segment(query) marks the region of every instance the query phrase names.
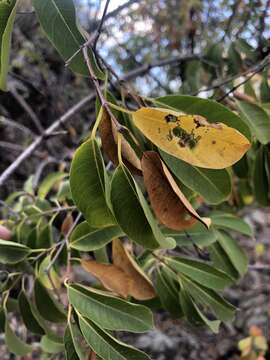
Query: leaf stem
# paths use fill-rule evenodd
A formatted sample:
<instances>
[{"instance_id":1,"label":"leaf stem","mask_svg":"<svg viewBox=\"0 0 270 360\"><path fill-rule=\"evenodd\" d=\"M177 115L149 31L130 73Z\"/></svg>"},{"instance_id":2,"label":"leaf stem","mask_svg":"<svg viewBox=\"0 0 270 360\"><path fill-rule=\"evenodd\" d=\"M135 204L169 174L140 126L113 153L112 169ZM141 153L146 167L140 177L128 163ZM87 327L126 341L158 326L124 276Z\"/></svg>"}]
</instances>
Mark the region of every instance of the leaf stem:
<instances>
[{"instance_id":1,"label":"leaf stem","mask_svg":"<svg viewBox=\"0 0 270 360\"><path fill-rule=\"evenodd\" d=\"M99 125L103 117L104 110L102 106L101 105L99 112L95 123L91 134L91 139L94 139L96 137L96 133Z\"/></svg>"},{"instance_id":2,"label":"leaf stem","mask_svg":"<svg viewBox=\"0 0 270 360\"><path fill-rule=\"evenodd\" d=\"M120 111L121 112L125 112L123 113L131 114L131 115L135 112L133 111L132 111L117 105L110 102L108 102L108 105L113 108Z\"/></svg>"}]
</instances>

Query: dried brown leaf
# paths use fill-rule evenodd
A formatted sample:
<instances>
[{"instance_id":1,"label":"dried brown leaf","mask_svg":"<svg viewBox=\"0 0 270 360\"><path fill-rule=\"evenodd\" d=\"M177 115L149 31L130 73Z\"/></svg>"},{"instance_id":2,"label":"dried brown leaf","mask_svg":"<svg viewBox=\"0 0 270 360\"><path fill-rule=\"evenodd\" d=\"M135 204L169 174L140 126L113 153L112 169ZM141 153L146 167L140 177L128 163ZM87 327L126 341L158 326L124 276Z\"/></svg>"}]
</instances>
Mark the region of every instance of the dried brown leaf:
<instances>
[{"instance_id":1,"label":"dried brown leaf","mask_svg":"<svg viewBox=\"0 0 270 360\"><path fill-rule=\"evenodd\" d=\"M114 165L118 165L117 144L117 140L118 132L115 125L111 119L106 111L104 111L102 120L99 126L99 130L103 148L105 152ZM134 150L126 139L122 135L121 140L121 150L124 163L133 174L141 175L141 165L140 160Z\"/></svg>"},{"instance_id":2,"label":"dried brown leaf","mask_svg":"<svg viewBox=\"0 0 270 360\"><path fill-rule=\"evenodd\" d=\"M72 213L68 213L65 218L61 226L61 233L65 235L67 235L73 224L73 218L71 214Z\"/></svg>"},{"instance_id":3,"label":"dried brown leaf","mask_svg":"<svg viewBox=\"0 0 270 360\"><path fill-rule=\"evenodd\" d=\"M121 269L114 265L109 264L105 264L99 263L93 260L81 260L82 267L87 271L94 275L102 284L105 288L125 298L127 298L129 294L130 281L131 281L130 277L121 270Z\"/></svg>"},{"instance_id":4,"label":"dried brown leaf","mask_svg":"<svg viewBox=\"0 0 270 360\"><path fill-rule=\"evenodd\" d=\"M115 265L121 269L131 278L129 291L130 295L139 300L145 300L153 298L156 296L154 288L151 282L141 269L137 264L128 251L119 239L114 239L113 242L112 254L113 260L114 265Z\"/></svg>"},{"instance_id":5,"label":"dried brown leaf","mask_svg":"<svg viewBox=\"0 0 270 360\"><path fill-rule=\"evenodd\" d=\"M150 199L151 205L160 223L174 230L183 230L189 228L198 220L208 227L210 226L210 220L206 218L201 218L198 213L194 210L192 206L181 191L166 166L162 161L158 153L152 151L144 152L142 160L142 168L145 185Z\"/></svg>"}]
</instances>

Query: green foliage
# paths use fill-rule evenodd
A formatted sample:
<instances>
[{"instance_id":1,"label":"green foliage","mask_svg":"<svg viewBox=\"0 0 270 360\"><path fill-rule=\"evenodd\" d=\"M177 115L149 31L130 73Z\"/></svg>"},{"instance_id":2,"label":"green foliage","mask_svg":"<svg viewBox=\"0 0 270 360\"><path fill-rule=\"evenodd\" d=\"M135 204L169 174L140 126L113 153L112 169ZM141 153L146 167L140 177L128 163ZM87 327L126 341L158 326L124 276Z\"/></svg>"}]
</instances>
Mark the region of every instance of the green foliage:
<instances>
[{"instance_id":1,"label":"green foliage","mask_svg":"<svg viewBox=\"0 0 270 360\"><path fill-rule=\"evenodd\" d=\"M70 175L70 185L73 199L78 208L83 214L90 226L95 227L101 227L116 224L111 211L108 206L108 200L107 195L109 186L107 173L105 172L105 168L102 156L96 140L89 140L80 146L76 152L71 168Z\"/></svg>"},{"instance_id":2,"label":"green foliage","mask_svg":"<svg viewBox=\"0 0 270 360\"><path fill-rule=\"evenodd\" d=\"M267 68L260 81L259 95L250 80L244 86L248 101L237 101L232 110L213 100L234 86L234 78L242 68L246 69L247 61L254 63L258 57L253 48L242 38L229 44L209 43L203 57L181 65L181 94L195 92L203 85L202 78L217 82L218 77L231 76L221 85L210 89L212 99L186 95L167 95L155 98L138 97L136 93L127 100L135 106L137 102L172 111L177 110L185 114L200 115L198 127L205 128L204 137L210 129L220 130L219 123L226 124L236 134L242 133L252 143L250 149L234 167L220 170L195 166L160 149L158 144L137 129L131 110L125 108L127 102L124 94L119 101L109 93L110 74L106 74L104 89L98 88L97 111L109 116L109 129L104 140L101 135L102 116L98 116L90 137L79 146L73 157L69 176L61 171L51 173L40 181L38 188L34 188L32 175L26 182L23 191L12 194L5 201L6 207L3 211L3 230L0 234L0 264L4 264L3 277L0 286L3 294L0 310L0 330L5 333L5 340L9 351L20 357L33 351L33 347L22 341L8 323L12 312L19 312L21 320L29 332L34 334L43 357L65 353L66 360L84 360L94 353L97 360L149 360L148 355L119 341L117 331L140 333L153 329L153 311L157 308L165 309L175 319L182 318L196 326L206 326L216 334L221 322L232 321L236 308L223 298L221 292L227 287L233 285L248 271L248 259L237 239L238 233L252 238L254 230L237 215L238 208L254 201L264 206L270 205L270 104ZM74 72L87 77L92 66L94 84L105 78L105 73L96 63L97 54L90 45L88 50L89 66L81 50L87 38L77 23L73 0L33 0L34 8L45 34L65 61L70 59L69 66ZM16 1L0 2L0 88L5 90L11 33L16 11ZM148 154L152 150L159 160L158 176L148 190L141 164L143 153ZM182 138L175 145L194 154L198 143L193 144L196 117L192 117L194 129L189 133L178 124ZM90 286L82 285L75 269L85 261L100 268L91 274L97 279L88 278ZM183 121L172 115L163 119L166 124ZM20 290L18 301L11 298L11 291L15 286ZM236 211L227 213L229 199L234 201ZM169 229L166 220L168 215L177 220ZM165 133L162 140L171 142L170 133ZM187 247L190 257L182 256ZM214 147L210 147L209 157L213 156ZM129 166L135 158L137 167ZM169 194L167 200L162 198L163 193Z\"/></svg>"},{"instance_id":3,"label":"green foliage","mask_svg":"<svg viewBox=\"0 0 270 360\"><path fill-rule=\"evenodd\" d=\"M69 60L76 51L87 41L77 27L75 9L74 5L72 0L49 0L45 2L41 0L33 0L33 5L38 16L41 25L46 35L63 58L65 61ZM74 72L87 76L88 72L81 52L79 52L71 61L69 65ZM89 50L89 55L91 58L92 63L95 69L95 75L101 79L105 78L103 72L98 67L93 52Z\"/></svg>"},{"instance_id":4,"label":"green foliage","mask_svg":"<svg viewBox=\"0 0 270 360\"><path fill-rule=\"evenodd\" d=\"M8 71L9 67L9 61L11 41L13 26L16 14L18 1L16 0L9 1L1 1L0 6L0 90L7 90L6 84Z\"/></svg>"}]
</instances>

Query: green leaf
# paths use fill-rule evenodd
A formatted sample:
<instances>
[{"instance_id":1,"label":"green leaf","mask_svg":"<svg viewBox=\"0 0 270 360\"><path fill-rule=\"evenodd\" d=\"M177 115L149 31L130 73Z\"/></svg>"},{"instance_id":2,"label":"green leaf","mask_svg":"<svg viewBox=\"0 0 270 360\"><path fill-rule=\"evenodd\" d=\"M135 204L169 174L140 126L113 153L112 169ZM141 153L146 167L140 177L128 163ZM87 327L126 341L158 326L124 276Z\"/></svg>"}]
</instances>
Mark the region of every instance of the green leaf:
<instances>
[{"instance_id":1,"label":"green leaf","mask_svg":"<svg viewBox=\"0 0 270 360\"><path fill-rule=\"evenodd\" d=\"M77 150L75 154L71 165L70 180L71 191L73 199L78 208L83 214L90 226L95 227L101 227L115 224L115 221L111 212L107 204L106 196L108 187L108 181L102 156L97 143L95 139L91 139L81 145Z\"/></svg>"},{"instance_id":2,"label":"green leaf","mask_svg":"<svg viewBox=\"0 0 270 360\"><path fill-rule=\"evenodd\" d=\"M163 159L170 169L179 180L195 192L199 193L204 199L207 203L212 204L217 204L227 199L231 192L231 177L226 169L219 170L211 169L206 169L193 166L159 149L159 151Z\"/></svg>"},{"instance_id":3,"label":"green leaf","mask_svg":"<svg viewBox=\"0 0 270 360\"><path fill-rule=\"evenodd\" d=\"M66 321L66 316L63 309L60 305L60 304L55 301L44 286L41 283L38 279L36 279L34 288L35 296L35 300L38 311L43 318L49 321L57 323Z\"/></svg>"},{"instance_id":4,"label":"green leaf","mask_svg":"<svg viewBox=\"0 0 270 360\"><path fill-rule=\"evenodd\" d=\"M38 16L41 25L46 35L65 61L71 58L80 47L86 41L79 30L77 26L75 8L72 0L33 0L33 5ZM75 72L88 77L89 73L83 57L82 50L71 60L69 67ZM92 51L89 50L88 54L96 76L100 79L104 79L104 75L97 65Z\"/></svg>"},{"instance_id":5,"label":"green leaf","mask_svg":"<svg viewBox=\"0 0 270 360\"><path fill-rule=\"evenodd\" d=\"M69 322L65 332L64 339L65 350L66 356L66 360L84 360L88 358L89 354L89 349L76 322L75 321L73 322Z\"/></svg>"},{"instance_id":6,"label":"green leaf","mask_svg":"<svg viewBox=\"0 0 270 360\"><path fill-rule=\"evenodd\" d=\"M238 130L250 140L250 132L248 126L243 122L241 118L224 106L212 100L204 99L202 98L184 95L167 95L169 96L160 97L155 99L159 105L163 104L171 107L177 110L180 110L188 114L194 114L204 116L209 123L216 122L220 122Z\"/></svg>"},{"instance_id":7,"label":"green leaf","mask_svg":"<svg viewBox=\"0 0 270 360\"><path fill-rule=\"evenodd\" d=\"M80 326L82 332L85 338L89 345L94 351L98 355L104 360L150 360L150 358L144 353L132 347L121 342L110 335L110 334L99 328L93 323L86 319L80 316L79 318Z\"/></svg>"},{"instance_id":8,"label":"green leaf","mask_svg":"<svg viewBox=\"0 0 270 360\"><path fill-rule=\"evenodd\" d=\"M228 256L233 265L240 275L244 275L246 273L248 266L248 260L247 256L243 250L234 239L224 232L218 231L217 240L220 245L221 246Z\"/></svg>"},{"instance_id":9,"label":"green leaf","mask_svg":"<svg viewBox=\"0 0 270 360\"><path fill-rule=\"evenodd\" d=\"M64 346L63 343L57 342L53 339L46 335L45 334L42 338L40 343L42 350L48 353L52 354L56 354L61 352L64 350Z\"/></svg>"},{"instance_id":10,"label":"green leaf","mask_svg":"<svg viewBox=\"0 0 270 360\"><path fill-rule=\"evenodd\" d=\"M68 287L68 295L70 303L80 312L80 314L90 319L103 328L110 330L114 330L136 332L138 333L147 331L153 328L153 319L151 311L143 305L136 305L118 298L110 296L103 292L76 284L69 286Z\"/></svg>"},{"instance_id":11,"label":"green leaf","mask_svg":"<svg viewBox=\"0 0 270 360\"><path fill-rule=\"evenodd\" d=\"M183 315L181 307L179 300L178 292L176 287L172 286L171 281L175 281L172 279L168 279L168 273L167 275L163 268L162 268L157 271L157 274L156 289L162 305L171 315L171 316L175 318L179 318Z\"/></svg>"},{"instance_id":12,"label":"green leaf","mask_svg":"<svg viewBox=\"0 0 270 360\"><path fill-rule=\"evenodd\" d=\"M9 325L9 321L5 321L5 342L7 347L10 352L16 355L21 357L33 351L32 347L21 340L12 330Z\"/></svg>"},{"instance_id":13,"label":"green leaf","mask_svg":"<svg viewBox=\"0 0 270 360\"><path fill-rule=\"evenodd\" d=\"M169 257L165 258L166 265L167 264L176 271L183 274L188 276L192 279L205 286L208 288L220 290L227 286L231 285L233 281L228 275L221 271L215 268L210 265L198 260L193 260L186 258L177 257L173 258L168 258Z\"/></svg>"},{"instance_id":14,"label":"green leaf","mask_svg":"<svg viewBox=\"0 0 270 360\"><path fill-rule=\"evenodd\" d=\"M24 245L11 241L1 240L0 238L0 263L5 264L14 264L19 262L23 260L30 254L31 250L31 249Z\"/></svg>"},{"instance_id":15,"label":"green leaf","mask_svg":"<svg viewBox=\"0 0 270 360\"><path fill-rule=\"evenodd\" d=\"M44 287L51 290L54 290L54 288L59 288L61 285L61 281L56 271L55 270L54 266L50 267L49 273L48 271L47 273L47 268L49 265L51 261L52 257L52 255L47 255L42 261L39 266L37 271L36 276Z\"/></svg>"},{"instance_id":16,"label":"green leaf","mask_svg":"<svg viewBox=\"0 0 270 360\"><path fill-rule=\"evenodd\" d=\"M81 358L79 356L76 351L76 349L74 343L73 335L70 329L70 325L68 325L65 331L64 337L65 355L65 359L68 360L85 360L85 357Z\"/></svg>"},{"instance_id":17,"label":"green leaf","mask_svg":"<svg viewBox=\"0 0 270 360\"><path fill-rule=\"evenodd\" d=\"M181 276L181 280L183 283L186 289L192 297L194 301L199 303L204 306L210 307L213 311L215 313L216 317L223 321L228 321L233 319L235 312L235 307L229 303L215 291L207 288L198 283L193 281L187 277Z\"/></svg>"},{"instance_id":18,"label":"green leaf","mask_svg":"<svg viewBox=\"0 0 270 360\"><path fill-rule=\"evenodd\" d=\"M219 320L212 320L212 321L206 318L195 303L186 290L182 285L182 288L179 294L180 302L187 320L191 323L195 325L200 325L204 323L206 325L215 333L218 333L220 322Z\"/></svg>"},{"instance_id":19,"label":"green leaf","mask_svg":"<svg viewBox=\"0 0 270 360\"><path fill-rule=\"evenodd\" d=\"M39 323L35 313L35 309L31 306L31 304L24 291L23 290L20 292L19 299L19 306L21 315L24 323L28 330L34 333L35 334L41 335L45 334L45 333L43 329Z\"/></svg>"},{"instance_id":20,"label":"green leaf","mask_svg":"<svg viewBox=\"0 0 270 360\"><path fill-rule=\"evenodd\" d=\"M269 206L270 204L270 199L268 195L269 190L268 183L268 179L265 166L265 156L264 147L260 147L257 152L256 154L254 170L253 177L253 184L254 194L257 201L260 205L265 206Z\"/></svg>"},{"instance_id":21,"label":"green leaf","mask_svg":"<svg viewBox=\"0 0 270 360\"><path fill-rule=\"evenodd\" d=\"M74 345L72 336L70 330L69 326L68 326L65 331L64 337L65 355L65 359L68 360L80 360L80 359L77 353Z\"/></svg>"},{"instance_id":22,"label":"green leaf","mask_svg":"<svg viewBox=\"0 0 270 360\"><path fill-rule=\"evenodd\" d=\"M234 279L238 279L239 275L229 258L228 256L219 243L215 242L217 243L211 244L208 248L208 249L210 256L211 261L215 267L223 271L228 274L228 275Z\"/></svg>"},{"instance_id":23,"label":"green leaf","mask_svg":"<svg viewBox=\"0 0 270 360\"><path fill-rule=\"evenodd\" d=\"M208 229L202 224L198 222L196 224L189 229L180 232L166 228L161 229L165 235L169 237L174 238L178 246L192 246L195 244L199 246L207 246L215 242L216 240L216 236L215 231L214 231L212 226Z\"/></svg>"},{"instance_id":24,"label":"green leaf","mask_svg":"<svg viewBox=\"0 0 270 360\"><path fill-rule=\"evenodd\" d=\"M115 225L97 229L90 227L88 223L85 221L75 227L70 237L70 247L80 251L93 251L99 249L103 247L114 239L125 235L119 227Z\"/></svg>"},{"instance_id":25,"label":"green leaf","mask_svg":"<svg viewBox=\"0 0 270 360\"><path fill-rule=\"evenodd\" d=\"M115 216L119 224L128 237L132 240L148 249L154 249L160 247L174 247L175 243L174 241L167 241L161 232L141 191L128 170L124 165L119 165L115 172L114 172L111 184L111 200Z\"/></svg>"},{"instance_id":26,"label":"green leaf","mask_svg":"<svg viewBox=\"0 0 270 360\"><path fill-rule=\"evenodd\" d=\"M211 214L212 225L218 228L231 230L242 233L243 234L249 236L254 236L253 231L248 223L247 223L242 219L230 213L217 212Z\"/></svg>"},{"instance_id":27,"label":"green leaf","mask_svg":"<svg viewBox=\"0 0 270 360\"><path fill-rule=\"evenodd\" d=\"M61 180L67 176L67 174L65 173L60 172L56 172L48 175L42 182L39 187L38 192L38 197L41 199L45 199L47 195L55 185L56 184Z\"/></svg>"},{"instance_id":28,"label":"green leaf","mask_svg":"<svg viewBox=\"0 0 270 360\"><path fill-rule=\"evenodd\" d=\"M233 170L236 175L241 179L247 179L249 176L249 165L246 153L238 162L233 165Z\"/></svg>"},{"instance_id":29,"label":"green leaf","mask_svg":"<svg viewBox=\"0 0 270 360\"><path fill-rule=\"evenodd\" d=\"M270 143L270 120L269 116L265 110L261 106L242 101L238 101L236 102L242 118L249 126L251 130L254 134L260 143L265 144Z\"/></svg>"},{"instance_id":30,"label":"green leaf","mask_svg":"<svg viewBox=\"0 0 270 360\"><path fill-rule=\"evenodd\" d=\"M14 22L16 15L18 0L11 0L9 1L5 0L0 2L0 90L7 91L6 83L9 66L9 62L11 42L12 31Z\"/></svg>"}]
</instances>

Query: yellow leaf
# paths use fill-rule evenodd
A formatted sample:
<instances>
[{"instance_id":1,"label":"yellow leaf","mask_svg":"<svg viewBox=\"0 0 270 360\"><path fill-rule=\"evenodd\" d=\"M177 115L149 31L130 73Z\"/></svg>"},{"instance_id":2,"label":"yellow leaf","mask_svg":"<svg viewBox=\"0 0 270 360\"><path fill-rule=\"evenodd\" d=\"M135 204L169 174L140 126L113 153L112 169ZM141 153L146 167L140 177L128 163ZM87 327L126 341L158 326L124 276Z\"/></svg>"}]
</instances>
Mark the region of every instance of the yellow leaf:
<instances>
[{"instance_id":1,"label":"yellow leaf","mask_svg":"<svg viewBox=\"0 0 270 360\"><path fill-rule=\"evenodd\" d=\"M130 295L139 300L145 300L153 298L156 296L154 288L151 282L143 272L119 239L114 239L113 242L112 256L114 265L120 268L131 278L130 285L130 290L129 288Z\"/></svg>"},{"instance_id":2,"label":"yellow leaf","mask_svg":"<svg viewBox=\"0 0 270 360\"><path fill-rule=\"evenodd\" d=\"M161 149L170 154L183 160L192 165L205 168L216 169L222 169L230 166L237 162L246 152L249 148L250 144L247 138L235 129L228 126L222 123L208 123L206 119L198 115L184 115L179 112L162 108L141 108L132 114L134 123L139 130L150 140Z\"/></svg>"}]
</instances>

